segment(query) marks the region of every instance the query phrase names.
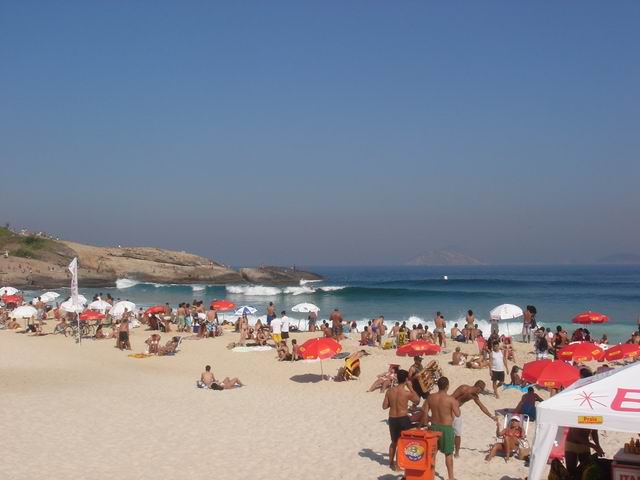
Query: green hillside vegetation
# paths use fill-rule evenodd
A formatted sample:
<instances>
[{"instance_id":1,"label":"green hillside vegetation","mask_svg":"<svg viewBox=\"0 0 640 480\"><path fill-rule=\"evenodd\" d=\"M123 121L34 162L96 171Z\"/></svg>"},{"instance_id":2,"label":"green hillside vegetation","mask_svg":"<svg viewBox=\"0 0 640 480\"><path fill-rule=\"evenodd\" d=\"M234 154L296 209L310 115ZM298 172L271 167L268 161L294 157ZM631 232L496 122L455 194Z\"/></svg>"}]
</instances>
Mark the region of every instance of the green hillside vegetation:
<instances>
[{"instance_id":1,"label":"green hillside vegetation","mask_svg":"<svg viewBox=\"0 0 640 480\"><path fill-rule=\"evenodd\" d=\"M0 252L8 251L10 256L52 261L53 257L67 257L69 252L67 247L57 241L33 235L27 236L18 235L4 227L0 227Z\"/></svg>"}]
</instances>

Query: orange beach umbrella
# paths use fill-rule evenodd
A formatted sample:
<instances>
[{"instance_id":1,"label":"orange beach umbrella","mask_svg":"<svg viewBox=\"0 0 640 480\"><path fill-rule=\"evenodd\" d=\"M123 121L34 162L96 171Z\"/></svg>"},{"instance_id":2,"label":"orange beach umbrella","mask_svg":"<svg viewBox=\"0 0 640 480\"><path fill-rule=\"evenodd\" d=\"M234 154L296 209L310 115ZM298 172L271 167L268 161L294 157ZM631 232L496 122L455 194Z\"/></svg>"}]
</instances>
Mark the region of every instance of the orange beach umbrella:
<instances>
[{"instance_id":1,"label":"orange beach umbrella","mask_svg":"<svg viewBox=\"0 0 640 480\"><path fill-rule=\"evenodd\" d=\"M570 361L570 360L578 362L596 360L602 358L604 351L601 347L591 342L575 342L577 343L572 343L560 349L557 353L557 358L560 360Z\"/></svg>"},{"instance_id":2,"label":"orange beach umbrella","mask_svg":"<svg viewBox=\"0 0 640 480\"><path fill-rule=\"evenodd\" d=\"M226 300L214 300L211 304L211 306L215 309L219 311L226 311L234 309L236 306L234 303Z\"/></svg>"},{"instance_id":3,"label":"orange beach umbrella","mask_svg":"<svg viewBox=\"0 0 640 480\"><path fill-rule=\"evenodd\" d=\"M618 344L606 350L604 354L604 359L610 361L621 360L625 358L629 358L631 359L636 358L640 356L640 345L632 344Z\"/></svg>"},{"instance_id":4,"label":"orange beach umbrella","mask_svg":"<svg viewBox=\"0 0 640 480\"><path fill-rule=\"evenodd\" d=\"M568 387L580 378L579 370L575 367L559 360L553 360L544 359L526 363L523 367L522 374L522 378L527 381L538 385L544 387L557 389L561 387Z\"/></svg>"},{"instance_id":5,"label":"orange beach umbrella","mask_svg":"<svg viewBox=\"0 0 640 480\"><path fill-rule=\"evenodd\" d=\"M605 323L609 321L609 317L604 314L596 312L586 311L588 312L583 312L575 316L572 320L573 323L584 324L598 324Z\"/></svg>"},{"instance_id":6,"label":"orange beach umbrella","mask_svg":"<svg viewBox=\"0 0 640 480\"><path fill-rule=\"evenodd\" d=\"M316 338L308 340L299 347L299 352L303 358L308 360L319 359L321 364L321 372L322 378L324 378L322 360L330 358L342 351L342 347L339 342L338 342L332 338L323 337L321 338Z\"/></svg>"},{"instance_id":7,"label":"orange beach umbrella","mask_svg":"<svg viewBox=\"0 0 640 480\"><path fill-rule=\"evenodd\" d=\"M423 340L417 340L408 343L398 348L396 352L397 356L410 356L412 357L426 355L433 355L439 353L441 349L438 345L433 344Z\"/></svg>"}]
</instances>

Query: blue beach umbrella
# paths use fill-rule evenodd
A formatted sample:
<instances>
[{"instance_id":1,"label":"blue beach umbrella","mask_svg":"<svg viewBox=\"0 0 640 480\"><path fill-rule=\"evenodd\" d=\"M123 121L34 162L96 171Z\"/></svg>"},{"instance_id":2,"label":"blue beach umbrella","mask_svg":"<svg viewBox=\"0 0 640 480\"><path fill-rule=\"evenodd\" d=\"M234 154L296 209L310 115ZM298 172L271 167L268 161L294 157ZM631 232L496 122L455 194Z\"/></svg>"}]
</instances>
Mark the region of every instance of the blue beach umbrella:
<instances>
[{"instance_id":1,"label":"blue beach umbrella","mask_svg":"<svg viewBox=\"0 0 640 480\"><path fill-rule=\"evenodd\" d=\"M257 312L257 309L253 307L244 305L238 308L234 313L236 315L251 315Z\"/></svg>"}]
</instances>

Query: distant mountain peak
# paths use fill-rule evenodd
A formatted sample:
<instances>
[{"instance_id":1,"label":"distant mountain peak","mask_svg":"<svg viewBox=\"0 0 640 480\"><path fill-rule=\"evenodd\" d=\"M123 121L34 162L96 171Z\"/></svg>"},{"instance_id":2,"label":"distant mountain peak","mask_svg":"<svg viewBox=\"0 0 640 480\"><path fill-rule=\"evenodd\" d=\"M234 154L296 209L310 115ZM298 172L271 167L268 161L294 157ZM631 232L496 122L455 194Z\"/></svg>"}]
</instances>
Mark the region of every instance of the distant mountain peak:
<instances>
[{"instance_id":1,"label":"distant mountain peak","mask_svg":"<svg viewBox=\"0 0 640 480\"><path fill-rule=\"evenodd\" d=\"M463 266L484 265L485 263L475 258L453 249L435 249L415 257L408 261L405 265L412 266Z\"/></svg>"},{"instance_id":2,"label":"distant mountain peak","mask_svg":"<svg viewBox=\"0 0 640 480\"><path fill-rule=\"evenodd\" d=\"M640 255L635 254L623 253L605 256L595 261L600 264L619 265L640 265Z\"/></svg>"}]
</instances>

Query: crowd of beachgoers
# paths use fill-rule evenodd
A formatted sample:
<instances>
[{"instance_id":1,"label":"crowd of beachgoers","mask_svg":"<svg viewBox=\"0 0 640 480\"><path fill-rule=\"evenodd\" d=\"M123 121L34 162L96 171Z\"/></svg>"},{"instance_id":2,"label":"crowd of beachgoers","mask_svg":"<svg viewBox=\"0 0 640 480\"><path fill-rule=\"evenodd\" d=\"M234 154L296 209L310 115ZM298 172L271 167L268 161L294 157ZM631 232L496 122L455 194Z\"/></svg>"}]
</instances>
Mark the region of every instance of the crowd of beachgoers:
<instances>
[{"instance_id":1,"label":"crowd of beachgoers","mask_svg":"<svg viewBox=\"0 0 640 480\"><path fill-rule=\"evenodd\" d=\"M592 339L586 326L580 326L570 334L559 326L554 330L536 326L536 308L528 305L524 312L522 333L512 337L499 334L498 321L492 323L492 332L486 339L477 325L473 311L469 310L463 325L447 323L439 311L435 316L433 332L426 326L396 322L390 327L382 316L374 318L361 329L355 321L348 321L338 309L333 310L327 320L319 320L316 309L308 312L309 330L313 336L337 346L330 357L344 359L344 363L335 374L322 377L335 381L348 381L360 377L364 358L381 350L396 350L398 355L414 357L412 364L405 370L396 362L377 375L367 391L384 393L383 409L389 410L388 422L391 441L388 462L396 470L396 445L404 430L425 426L440 433L438 450L444 454L448 478L453 479L454 458L459 457L463 435L461 406L473 404L496 424L495 438L484 457L487 463L500 454L507 462L515 456L527 464L529 457L527 435L530 422L535 422L537 403L565 388L567 384L540 383L527 374L527 364L538 361L562 361L575 370L575 379L608 370L622 363L637 360L638 354L626 354L607 362L605 354L610 348L607 337ZM236 306L224 300L215 300L208 305L199 299L173 306L168 303L147 308L138 308L130 302L98 293L81 309L68 307L70 301L37 297L28 303L16 292L11 295L5 293L0 310L0 328L37 336L61 334L83 341L111 339L119 350L132 350L130 334L132 327L149 332L142 350L129 356L161 356L174 355L184 348L183 340L215 339L227 335L234 335L227 345L229 349L271 349L279 362L290 362L308 359L303 346L292 336L298 332L283 309L279 311L273 303L269 304L264 316L250 323L249 316L255 311L247 310L236 315L220 314ZM570 429L563 457L570 475L574 475L588 460L584 452L602 453L598 437L588 430ZM231 390L245 385L238 377L217 378L207 364L195 384L202 389ZM476 381L450 388L452 379L444 376L439 362L446 362L448 366L478 370ZM518 402L490 411L483 402L481 395L493 395L497 400L505 389L515 389L522 393ZM587 343L600 349L600 357L561 356L568 347ZM640 352L640 334L635 330L624 344ZM341 352L340 344L346 340L359 347L354 353ZM530 344L522 358L514 346L516 342ZM463 353L461 345L477 346L475 353ZM490 372L486 380L480 379L482 369ZM424 365L422 358L432 354L433 360ZM162 334L168 335L169 341L162 345Z\"/></svg>"}]
</instances>

